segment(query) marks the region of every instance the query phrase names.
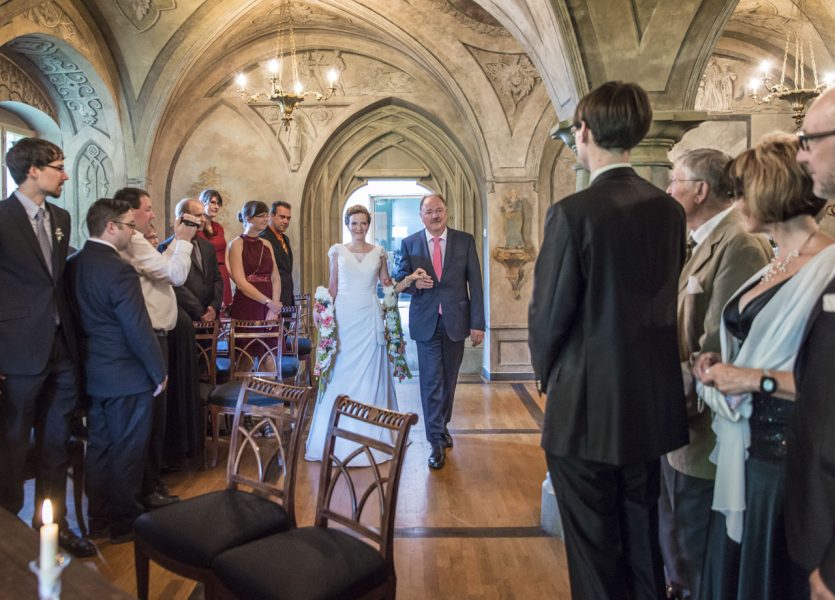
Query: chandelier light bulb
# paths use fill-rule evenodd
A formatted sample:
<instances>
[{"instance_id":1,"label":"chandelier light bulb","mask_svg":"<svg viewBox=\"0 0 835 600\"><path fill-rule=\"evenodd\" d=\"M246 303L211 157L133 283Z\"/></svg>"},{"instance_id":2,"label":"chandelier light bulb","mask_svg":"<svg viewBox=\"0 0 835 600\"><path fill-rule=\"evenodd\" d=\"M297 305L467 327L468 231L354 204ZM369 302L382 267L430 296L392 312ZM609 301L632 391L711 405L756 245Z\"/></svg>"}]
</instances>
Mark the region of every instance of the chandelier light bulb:
<instances>
[{"instance_id":1,"label":"chandelier light bulb","mask_svg":"<svg viewBox=\"0 0 835 600\"><path fill-rule=\"evenodd\" d=\"M296 81L294 85L294 90L296 95L302 95L303 89L302 83L300 81Z\"/></svg>"},{"instance_id":2,"label":"chandelier light bulb","mask_svg":"<svg viewBox=\"0 0 835 600\"><path fill-rule=\"evenodd\" d=\"M755 78L751 78L748 83L748 86L751 93L755 92L759 86L761 81Z\"/></svg>"},{"instance_id":3,"label":"chandelier light bulb","mask_svg":"<svg viewBox=\"0 0 835 600\"><path fill-rule=\"evenodd\" d=\"M267 63L267 69L270 74L274 75L279 72L280 64L278 59L272 58Z\"/></svg>"},{"instance_id":4,"label":"chandelier light bulb","mask_svg":"<svg viewBox=\"0 0 835 600\"><path fill-rule=\"evenodd\" d=\"M765 74L769 72L771 68L771 62L767 60L765 60L761 62L760 66L760 70Z\"/></svg>"},{"instance_id":5,"label":"chandelier light bulb","mask_svg":"<svg viewBox=\"0 0 835 600\"><path fill-rule=\"evenodd\" d=\"M328 80L331 87L333 87L336 83L338 79L338 73L336 69L330 69L328 73Z\"/></svg>"},{"instance_id":6,"label":"chandelier light bulb","mask_svg":"<svg viewBox=\"0 0 835 600\"><path fill-rule=\"evenodd\" d=\"M832 87L835 82L835 73L831 72L829 72L823 75L823 83L828 87Z\"/></svg>"},{"instance_id":7,"label":"chandelier light bulb","mask_svg":"<svg viewBox=\"0 0 835 600\"><path fill-rule=\"evenodd\" d=\"M243 73L239 73L236 77L236 82L240 90L245 90L246 88L246 77Z\"/></svg>"}]
</instances>

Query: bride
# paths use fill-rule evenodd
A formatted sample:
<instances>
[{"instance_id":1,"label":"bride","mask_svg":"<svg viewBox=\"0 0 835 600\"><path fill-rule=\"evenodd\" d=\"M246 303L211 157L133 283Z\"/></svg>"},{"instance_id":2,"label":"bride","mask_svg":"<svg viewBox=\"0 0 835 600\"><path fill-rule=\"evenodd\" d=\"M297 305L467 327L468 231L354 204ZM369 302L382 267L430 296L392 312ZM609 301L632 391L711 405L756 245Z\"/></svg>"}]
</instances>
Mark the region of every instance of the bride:
<instances>
[{"instance_id":1,"label":"bride","mask_svg":"<svg viewBox=\"0 0 835 600\"><path fill-rule=\"evenodd\" d=\"M317 401L306 446L305 459L313 461L321 461L333 406L338 395L345 394L357 401L392 410L398 410L391 367L387 356L382 309L376 293L376 286L378 279L384 286L391 285L384 249L377 245L368 244L365 240L369 227L371 215L363 205L353 205L346 210L345 221L353 239L347 244L335 244L328 251L330 262L330 277L328 289L334 302L338 348L330 379ZM388 444L393 443L390 433L361 422L349 419L341 425L357 433L374 437ZM359 446L353 442L338 438L334 453L342 461ZM421 268L394 287L398 292L426 274ZM369 461L364 453L350 460L349 466L369 466ZM387 456L373 451L375 461L388 460Z\"/></svg>"}]
</instances>

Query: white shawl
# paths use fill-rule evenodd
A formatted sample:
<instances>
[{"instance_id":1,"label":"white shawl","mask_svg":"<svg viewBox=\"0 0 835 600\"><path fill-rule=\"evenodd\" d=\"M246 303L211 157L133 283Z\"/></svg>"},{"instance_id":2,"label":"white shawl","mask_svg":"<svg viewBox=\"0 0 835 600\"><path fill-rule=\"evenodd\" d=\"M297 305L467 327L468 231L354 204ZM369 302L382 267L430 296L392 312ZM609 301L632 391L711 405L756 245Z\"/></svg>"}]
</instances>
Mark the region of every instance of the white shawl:
<instances>
[{"instance_id":1,"label":"white shawl","mask_svg":"<svg viewBox=\"0 0 835 600\"><path fill-rule=\"evenodd\" d=\"M826 286L835 274L835 245L830 245L821 251L780 288L754 319L743 345L726 330L724 318L720 325L720 336L722 360L735 366L782 371L792 370L810 312ZM753 410L751 393L727 397L714 388L697 383L697 393L711 408L714 414L712 427L718 439L710 458L717 466L712 509L725 514L727 535L737 543L741 543L745 505L745 462L750 444L750 430L749 419ZM760 278L768 267L764 267L741 286L728 302L734 302L738 294Z\"/></svg>"}]
</instances>

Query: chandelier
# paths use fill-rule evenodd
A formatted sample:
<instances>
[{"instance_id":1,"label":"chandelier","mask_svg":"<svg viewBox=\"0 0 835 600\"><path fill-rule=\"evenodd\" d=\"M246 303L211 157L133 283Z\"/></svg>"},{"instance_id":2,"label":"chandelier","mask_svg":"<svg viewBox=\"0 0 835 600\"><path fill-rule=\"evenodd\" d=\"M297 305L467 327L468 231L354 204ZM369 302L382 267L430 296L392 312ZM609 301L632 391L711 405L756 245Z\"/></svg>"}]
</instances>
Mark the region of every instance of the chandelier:
<instances>
[{"instance_id":1,"label":"chandelier","mask_svg":"<svg viewBox=\"0 0 835 600\"><path fill-rule=\"evenodd\" d=\"M783 60L779 83L774 83L771 78L771 65L769 61L761 62L761 74L760 79L752 79L749 84L751 97L757 104L769 103L773 100L781 100L790 104L797 129L801 128L808 102L828 89L833 83L833 74L827 74L823 79L819 81L811 39L807 39L805 46L797 31L795 31L792 39L792 33L787 33ZM786 70L791 46L794 46L794 87L789 87L786 83ZM804 47L808 47L808 55L811 62L812 77L807 88L806 75L807 65ZM762 96L757 92L761 85L768 94Z\"/></svg>"},{"instance_id":2,"label":"chandelier","mask_svg":"<svg viewBox=\"0 0 835 600\"><path fill-rule=\"evenodd\" d=\"M292 12L289 0L280 0L279 11L279 27L275 57L268 60L265 66L269 88L265 90L252 91L247 89L246 75L240 72L236 78L239 96L247 104L273 104L278 106L285 129L289 129L295 108L308 96L314 96L317 102L327 100L335 93L338 76L337 69L330 69L327 77L329 86L325 91L313 90L305 90L299 74Z\"/></svg>"}]
</instances>

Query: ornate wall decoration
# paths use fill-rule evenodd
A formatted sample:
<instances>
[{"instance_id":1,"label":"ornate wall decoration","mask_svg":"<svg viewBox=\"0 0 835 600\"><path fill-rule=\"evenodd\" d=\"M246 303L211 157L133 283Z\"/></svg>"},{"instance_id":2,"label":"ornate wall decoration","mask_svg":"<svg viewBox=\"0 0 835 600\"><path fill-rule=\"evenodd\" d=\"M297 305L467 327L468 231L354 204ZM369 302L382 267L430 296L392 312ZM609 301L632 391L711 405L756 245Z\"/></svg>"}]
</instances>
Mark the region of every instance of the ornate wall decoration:
<instances>
[{"instance_id":1,"label":"ornate wall decoration","mask_svg":"<svg viewBox=\"0 0 835 600\"><path fill-rule=\"evenodd\" d=\"M393 94L413 92L416 84L411 75L387 64L376 61L368 60L360 69L357 74L346 83L346 94L351 95L366 95L376 93Z\"/></svg>"},{"instance_id":2,"label":"ornate wall decoration","mask_svg":"<svg viewBox=\"0 0 835 600\"><path fill-rule=\"evenodd\" d=\"M701 111L729 112L733 111L733 106L735 91L735 83L737 79L737 75L727 63L723 68L715 58L711 58L700 81L695 104L695 109Z\"/></svg>"},{"instance_id":3,"label":"ornate wall decoration","mask_svg":"<svg viewBox=\"0 0 835 600\"><path fill-rule=\"evenodd\" d=\"M231 196L223 187L223 177L218 173L218 169L215 165L201 172L197 179L190 187L188 193L189 197L197 198L202 191L206 189L212 189L217 190L224 199L225 204L233 204Z\"/></svg>"},{"instance_id":4,"label":"ornate wall decoration","mask_svg":"<svg viewBox=\"0 0 835 600\"><path fill-rule=\"evenodd\" d=\"M92 141L82 150L77 161L75 174L73 178L76 186L76 214L74 220L76 224L77 240L80 242L87 239L88 233L82 225L85 221L85 217L88 209L98 198L109 196L113 174L113 169L109 158L105 151Z\"/></svg>"},{"instance_id":5,"label":"ornate wall decoration","mask_svg":"<svg viewBox=\"0 0 835 600\"><path fill-rule=\"evenodd\" d=\"M495 91L507 115L513 115L522 101L528 97L542 80L529 57L523 53L501 53L488 51L464 44L483 70Z\"/></svg>"},{"instance_id":6,"label":"ornate wall decoration","mask_svg":"<svg viewBox=\"0 0 835 600\"><path fill-rule=\"evenodd\" d=\"M333 111L323 106L319 106L310 111L310 119L317 131L318 131L326 127L333 117Z\"/></svg>"},{"instance_id":7,"label":"ornate wall decoration","mask_svg":"<svg viewBox=\"0 0 835 600\"><path fill-rule=\"evenodd\" d=\"M468 28L479 33L491 36L509 37L510 33L485 10L471 0L432 0L432 4L439 10L456 18L457 21Z\"/></svg>"},{"instance_id":8,"label":"ornate wall decoration","mask_svg":"<svg viewBox=\"0 0 835 600\"><path fill-rule=\"evenodd\" d=\"M64 52L52 42L21 37L10 44L11 49L29 57L45 75L57 94L71 114L75 133L85 126L93 126L106 133L99 121L99 114L103 107L100 96L79 66L72 62Z\"/></svg>"},{"instance_id":9,"label":"ornate wall decoration","mask_svg":"<svg viewBox=\"0 0 835 600\"><path fill-rule=\"evenodd\" d=\"M494 248L491 256L505 267L507 280L510 282L513 295L515 299L520 299L522 286L525 280L526 274L524 266L535 258L534 248L525 240L524 233L525 214L527 210L525 199L519 198L515 189L509 192L503 199L500 209L505 238L505 244Z\"/></svg>"},{"instance_id":10,"label":"ornate wall decoration","mask_svg":"<svg viewBox=\"0 0 835 600\"><path fill-rule=\"evenodd\" d=\"M16 65L11 61L0 55L0 101L4 100L21 102L37 108L42 112L50 116L53 120L57 120L55 109L47 97L35 83Z\"/></svg>"},{"instance_id":11,"label":"ornate wall decoration","mask_svg":"<svg viewBox=\"0 0 835 600\"><path fill-rule=\"evenodd\" d=\"M175 9L176 5L176 0L113 0L120 11L125 17L138 31L143 32L147 31L155 25L159 19L162 12Z\"/></svg>"},{"instance_id":12,"label":"ornate wall decoration","mask_svg":"<svg viewBox=\"0 0 835 600\"><path fill-rule=\"evenodd\" d=\"M87 46L78 29L71 19L58 4L51 0L27 10L24 14L25 17L39 26L49 31L51 34L66 40L76 47L82 50L86 50Z\"/></svg>"},{"instance_id":13,"label":"ornate wall decoration","mask_svg":"<svg viewBox=\"0 0 835 600\"><path fill-rule=\"evenodd\" d=\"M343 25L348 24L353 25L353 21L346 17L329 12L320 8L299 2L291 2L292 17L295 26L304 26L309 25L315 22L324 23L332 23L339 22ZM279 7L274 6L263 14L255 16L250 20L250 25L269 25L277 28L280 21L279 12Z\"/></svg>"},{"instance_id":14,"label":"ornate wall decoration","mask_svg":"<svg viewBox=\"0 0 835 600\"><path fill-rule=\"evenodd\" d=\"M281 119L281 114L278 108L274 106L252 106L256 112L273 131L282 147L291 172L297 172L304 158L309 142L316 139L316 130L306 123L307 117L301 109L297 109L294 113L295 118L285 126Z\"/></svg>"}]
</instances>

